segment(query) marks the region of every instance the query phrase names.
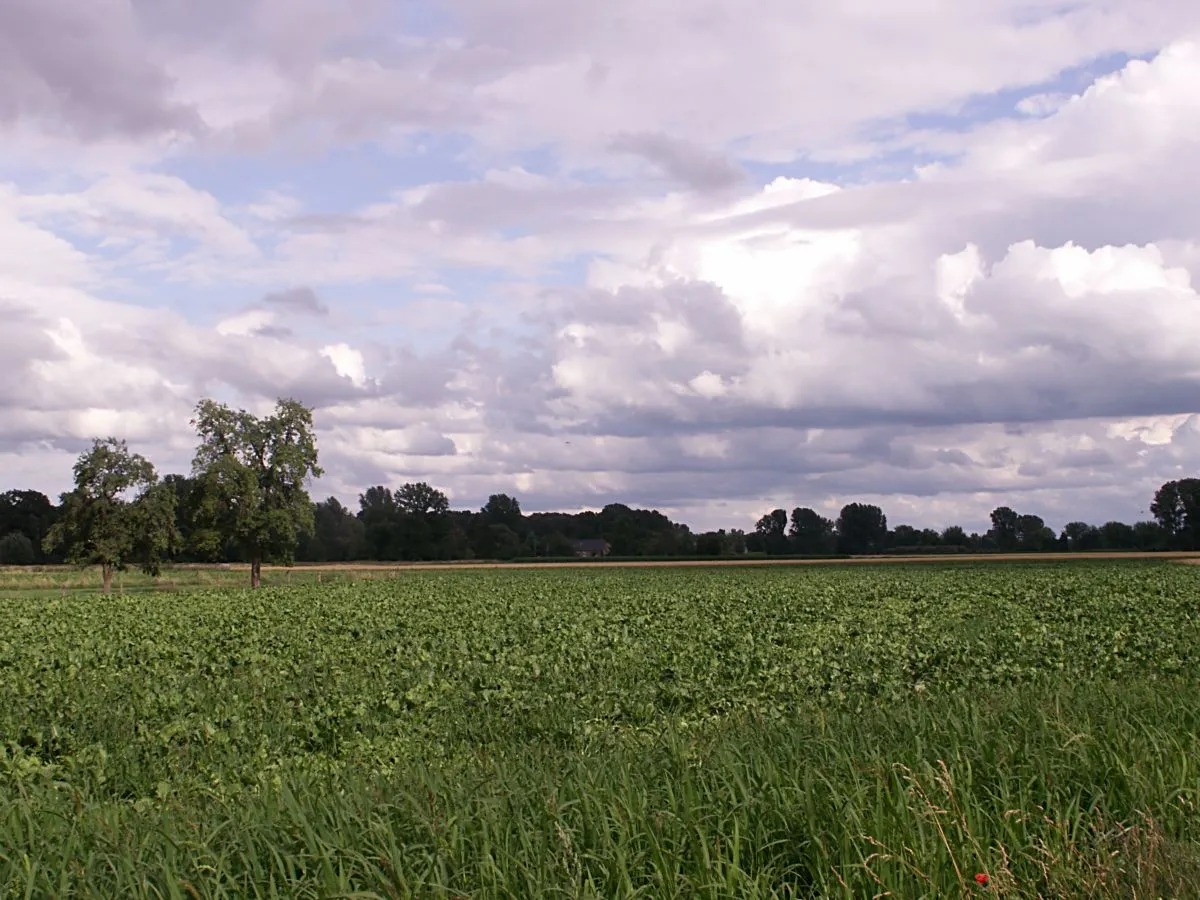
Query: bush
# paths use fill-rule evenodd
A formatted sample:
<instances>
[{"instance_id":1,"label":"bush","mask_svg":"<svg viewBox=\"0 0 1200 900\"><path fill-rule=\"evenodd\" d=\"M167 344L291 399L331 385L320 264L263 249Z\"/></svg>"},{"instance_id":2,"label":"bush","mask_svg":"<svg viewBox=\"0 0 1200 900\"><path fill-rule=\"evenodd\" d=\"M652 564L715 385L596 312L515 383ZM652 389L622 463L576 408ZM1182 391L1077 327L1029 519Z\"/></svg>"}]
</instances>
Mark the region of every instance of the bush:
<instances>
[{"instance_id":1,"label":"bush","mask_svg":"<svg viewBox=\"0 0 1200 900\"><path fill-rule=\"evenodd\" d=\"M0 539L0 565L33 565L36 560L35 549L31 540L24 534L20 532L11 532Z\"/></svg>"}]
</instances>

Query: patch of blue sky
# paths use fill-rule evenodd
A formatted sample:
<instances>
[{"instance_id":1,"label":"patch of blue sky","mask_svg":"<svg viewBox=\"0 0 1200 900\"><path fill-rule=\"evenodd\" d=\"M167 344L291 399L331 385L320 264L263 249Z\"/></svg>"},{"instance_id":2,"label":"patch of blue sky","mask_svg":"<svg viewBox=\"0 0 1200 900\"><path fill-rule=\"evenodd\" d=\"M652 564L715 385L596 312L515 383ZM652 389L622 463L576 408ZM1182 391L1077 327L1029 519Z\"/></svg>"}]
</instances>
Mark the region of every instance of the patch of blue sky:
<instances>
[{"instance_id":1,"label":"patch of blue sky","mask_svg":"<svg viewBox=\"0 0 1200 900\"><path fill-rule=\"evenodd\" d=\"M57 218L50 227L60 239L66 240L74 247L91 258L111 262L119 258L123 251L121 246L113 242L110 235L90 233L74 227L71 217L63 216Z\"/></svg>"},{"instance_id":2,"label":"patch of blue sky","mask_svg":"<svg viewBox=\"0 0 1200 900\"><path fill-rule=\"evenodd\" d=\"M601 258L601 254L589 253L582 253L557 260L538 282L550 286L581 286L586 283L589 266L594 261Z\"/></svg>"},{"instance_id":3,"label":"patch of blue sky","mask_svg":"<svg viewBox=\"0 0 1200 900\"><path fill-rule=\"evenodd\" d=\"M913 113L902 119L903 130L928 130L966 132L984 124L1006 118L1028 117L1029 113L1019 109L1022 100L1041 95L1079 95L1099 78L1117 71L1136 58L1150 58L1118 53L1100 57L1082 65L1066 69L1053 79L1029 85L1012 87L985 95L972 95L954 108Z\"/></svg>"},{"instance_id":4,"label":"patch of blue sky","mask_svg":"<svg viewBox=\"0 0 1200 900\"><path fill-rule=\"evenodd\" d=\"M83 190L97 179L73 172L52 164L41 165L20 159L7 159L0 153L0 183L11 183L18 186L22 194L61 193L71 193Z\"/></svg>"},{"instance_id":5,"label":"patch of blue sky","mask_svg":"<svg viewBox=\"0 0 1200 900\"><path fill-rule=\"evenodd\" d=\"M923 132L966 133L990 122L1014 118L1026 118L1036 113L1021 108L1022 101L1039 96L1068 96L1080 94L1099 78L1118 71L1134 59L1151 59L1153 54L1137 56L1116 52L1064 70L1052 79L990 93L969 96L955 105L939 109L912 112L903 116L870 122L860 131L860 140L878 145L879 152L872 156L845 162L800 156L788 163L768 164L746 162L742 165L754 181L765 184L777 177L807 178L847 186L869 182L910 178L917 167L937 162L952 162L955 156L939 154L928 149L903 146L904 135Z\"/></svg>"},{"instance_id":6,"label":"patch of blue sky","mask_svg":"<svg viewBox=\"0 0 1200 900\"><path fill-rule=\"evenodd\" d=\"M180 316L189 323L201 327L211 327L218 321L234 314L261 299L263 293L255 287L218 284L207 285L164 278L161 273L145 268L132 271L116 271L114 281L94 292L101 296L128 304L151 309L165 308Z\"/></svg>"},{"instance_id":7,"label":"patch of blue sky","mask_svg":"<svg viewBox=\"0 0 1200 900\"><path fill-rule=\"evenodd\" d=\"M434 2L430 0L406 0L391 4L387 14L388 24L392 32L414 37L444 37L456 32L454 18L444 3Z\"/></svg>"},{"instance_id":8,"label":"patch of blue sky","mask_svg":"<svg viewBox=\"0 0 1200 900\"><path fill-rule=\"evenodd\" d=\"M546 175L553 175L560 171L562 162L560 150L552 144L543 144L534 147L526 148L520 151L520 166L528 171Z\"/></svg>"},{"instance_id":9,"label":"patch of blue sky","mask_svg":"<svg viewBox=\"0 0 1200 900\"><path fill-rule=\"evenodd\" d=\"M180 313L190 322L207 323L208 317L205 311L213 306L214 299L228 300L228 311L241 307L243 299L238 290L216 285L208 286L197 285L170 278L169 273L173 264L167 260L177 261L197 246L195 241L184 237L162 235L158 236L153 258L147 258L145 242L140 239L131 243L71 228L68 223L56 228L56 233L90 258L101 275L101 282L89 291L99 297L149 309L165 307Z\"/></svg>"},{"instance_id":10,"label":"patch of blue sky","mask_svg":"<svg viewBox=\"0 0 1200 900\"><path fill-rule=\"evenodd\" d=\"M534 146L517 148L503 151L479 145L474 146L464 151L464 158L474 163L476 172L480 174L489 170L500 170L521 169L532 174L549 177L561 176L563 162L559 148L551 144L542 144ZM577 173L571 172L572 177Z\"/></svg>"},{"instance_id":11,"label":"patch of blue sky","mask_svg":"<svg viewBox=\"0 0 1200 900\"><path fill-rule=\"evenodd\" d=\"M386 200L396 192L435 182L465 180L475 175L469 156L470 138L460 134L421 133L410 138L408 151L400 153L374 142L335 147L320 156L281 152L225 158L194 156L176 159L164 165L164 170L180 177L196 188L208 191L224 203L238 205L259 202L273 192L295 198L307 213L346 212Z\"/></svg>"}]
</instances>

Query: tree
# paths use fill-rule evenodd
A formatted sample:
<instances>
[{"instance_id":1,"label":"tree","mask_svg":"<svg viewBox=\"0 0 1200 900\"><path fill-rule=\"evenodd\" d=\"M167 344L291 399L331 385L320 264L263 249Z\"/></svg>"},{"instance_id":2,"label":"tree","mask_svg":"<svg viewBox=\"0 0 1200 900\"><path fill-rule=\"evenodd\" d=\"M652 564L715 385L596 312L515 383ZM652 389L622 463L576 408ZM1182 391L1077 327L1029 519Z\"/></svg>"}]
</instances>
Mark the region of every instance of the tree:
<instances>
[{"instance_id":1,"label":"tree","mask_svg":"<svg viewBox=\"0 0 1200 900\"><path fill-rule=\"evenodd\" d=\"M1200 546L1200 479L1190 478L1164 483L1155 494L1150 509L1151 514L1170 537L1172 544L1179 549L1193 550Z\"/></svg>"},{"instance_id":2,"label":"tree","mask_svg":"<svg viewBox=\"0 0 1200 900\"><path fill-rule=\"evenodd\" d=\"M142 571L153 576L159 576L162 562L171 557L182 547L182 536L178 528L176 511L177 495L172 486L159 482L148 487L129 509L133 539L129 561L135 562Z\"/></svg>"},{"instance_id":3,"label":"tree","mask_svg":"<svg viewBox=\"0 0 1200 900\"><path fill-rule=\"evenodd\" d=\"M469 536L471 521L475 518L475 514L469 511L451 511L447 517L447 527L441 543L441 558L451 560L465 560L474 558L474 553Z\"/></svg>"},{"instance_id":4,"label":"tree","mask_svg":"<svg viewBox=\"0 0 1200 900\"><path fill-rule=\"evenodd\" d=\"M403 513L414 516L443 515L449 511L449 503L445 494L425 482L405 484L395 492L395 505Z\"/></svg>"},{"instance_id":5,"label":"tree","mask_svg":"<svg viewBox=\"0 0 1200 900\"><path fill-rule=\"evenodd\" d=\"M571 540L560 532L554 531L541 539L538 545L539 555L546 557L569 557L574 555L574 546Z\"/></svg>"},{"instance_id":6,"label":"tree","mask_svg":"<svg viewBox=\"0 0 1200 900\"><path fill-rule=\"evenodd\" d=\"M0 538L0 565L15 566L26 566L34 564L37 559L33 542L23 533L18 531L13 531Z\"/></svg>"},{"instance_id":7,"label":"tree","mask_svg":"<svg viewBox=\"0 0 1200 900\"><path fill-rule=\"evenodd\" d=\"M831 554L836 548L836 537L834 533L834 523L810 508L796 507L791 514L791 522L788 535L793 552L808 555Z\"/></svg>"},{"instance_id":8,"label":"tree","mask_svg":"<svg viewBox=\"0 0 1200 900\"><path fill-rule=\"evenodd\" d=\"M181 536L181 546L185 550L193 545L193 538L196 527L196 514L200 498L199 486L195 480L187 476L178 474L167 474L162 479L163 485L169 487L176 495L175 514L176 526Z\"/></svg>"},{"instance_id":9,"label":"tree","mask_svg":"<svg viewBox=\"0 0 1200 900\"><path fill-rule=\"evenodd\" d=\"M394 493L397 514L395 520L395 537L400 556L405 559L427 560L445 557L445 543L450 530L449 503L445 494L425 483L406 483Z\"/></svg>"},{"instance_id":10,"label":"tree","mask_svg":"<svg viewBox=\"0 0 1200 900\"><path fill-rule=\"evenodd\" d=\"M1073 521L1064 526L1062 533L1062 539L1070 552L1083 552L1098 550L1102 543L1100 531L1093 526L1081 521Z\"/></svg>"},{"instance_id":11,"label":"tree","mask_svg":"<svg viewBox=\"0 0 1200 900\"><path fill-rule=\"evenodd\" d=\"M363 523L334 496L313 505L314 525L312 532L301 537L296 558L316 562L344 562L361 559L365 551L365 528Z\"/></svg>"},{"instance_id":12,"label":"tree","mask_svg":"<svg viewBox=\"0 0 1200 900\"><path fill-rule=\"evenodd\" d=\"M521 544L520 539L516 532L507 525L499 523L487 525L489 535L490 557L501 560L508 560L516 558L520 554Z\"/></svg>"},{"instance_id":13,"label":"tree","mask_svg":"<svg viewBox=\"0 0 1200 900\"><path fill-rule=\"evenodd\" d=\"M696 538L695 551L697 556L712 557L716 557L721 554L723 543L723 534L716 532L706 532L699 534Z\"/></svg>"},{"instance_id":14,"label":"tree","mask_svg":"<svg viewBox=\"0 0 1200 900\"><path fill-rule=\"evenodd\" d=\"M1041 518L1035 515L1020 515L1017 521L1017 540L1019 548L1023 550L1038 551L1052 548L1056 541L1056 537L1052 529L1049 529Z\"/></svg>"},{"instance_id":15,"label":"tree","mask_svg":"<svg viewBox=\"0 0 1200 900\"><path fill-rule=\"evenodd\" d=\"M1136 548L1137 542L1137 536L1133 526L1117 521L1109 521L1099 528L1105 550L1127 550Z\"/></svg>"},{"instance_id":16,"label":"tree","mask_svg":"<svg viewBox=\"0 0 1200 900\"><path fill-rule=\"evenodd\" d=\"M515 532L521 532L523 521L523 515L518 500L506 494L492 494L480 511L480 513L488 525L506 525Z\"/></svg>"},{"instance_id":17,"label":"tree","mask_svg":"<svg viewBox=\"0 0 1200 900\"><path fill-rule=\"evenodd\" d=\"M657 510L635 509L621 503L612 503L604 506L597 517L599 526L596 536L604 538L610 543L612 556L669 556L689 551L692 545L690 531L682 529Z\"/></svg>"},{"instance_id":18,"label":"tree","mask_svg":"<svg viewBox=\"0 0 1200 900\"><path fill-rule=\"evenodd\" d=\"M196 538L198 545L215 550L228 540L240 547L251 568L251 587L260 586L262 561L278 559L289 564L293 559L300 532L313 529L313 507L305 486L310 477L320 477L311 409L292 399L279 399L273 415L258 418L243 410L235 411L210 399L199 402L192 424L201 439L193 463L193 474L200 486Z\"/></svg>"},{"instance_id":19,"label":"tree","mask_svg":"<svg viewBox=\"0 0 1200 900\"><path fill-rule=\"evenodd\" d=\"M110 593L113 572L124 570L133 561L149 574L157 576L161 560L177 546L180 537L175 525L175 492L158 482L153 465L142 456L129 451L125 441L111 438L95 440L91 449L82 453L74 467L75 489L63 495L61 517L48 532L44 541L47 552L59 547L66 548L66 560L81 565L100 565L103 593Z\"/></svg>"},{"instance_id":20,"label":"tree","mask_svg":"<svg viewBox=\"0 0 1200 900\"><path fill-rule=\"evenodd\" d=\"M1168 545L1169 537L1164 529L1158 522L1148 521L1141 521L1134 524L1135 547L1140 550L1162 550Z\"/></svg>"},{"instance_id":21,"label":"tree","mask_svg":"<svg viewBox=\"0 0 1200 900\"><path fill-rule=\"evenodd\" d=\"M920 545L922 539L920 531L914 527L906 524L897 525L891 532L890 537L890 545L894 548L912 548Z\"/></svg>"},{"instance_id":22,"label":"tree","mask_svg":"<svg viewBox=\"0 0 1200 900\"><path fill-rule=\"evenodd\" d=\"M399 551L396 545L398 509L394 495L390 490L382 486L373 486L359 496L360 511L357 516L363 525L368 558L379 561L399 558Z\"/></svg>"},{"instance_id":23,"label":"tree","mask_svg":"<svg viewBox=\"0 0 1200 900\"><path fill-rule=\"evenodd\" d=\"M0 536L16 532L25 536L34 548L35 562L40 561L42 544L46 534L57 518L57 511L51 500L41 492L30 490L11 490L0 494Z\"/></svg>"},{"instance_id":24,"label":"tree","mask_svg":"<svg viewBox=\"0 0 1200 900\"><path fill-rule=\"evenodd\" d=\"M1004 506L994 509L990 515L992 526L988 533L999 550L1012 550L1017 547L1019 540L1019 515L1011 508Z\"/></svg>"},{"instance_id":25,"label":"tree","mask_svg":"<svg viewBox=\"0 0 1200 900\"><path fill-rule=\"evenodd\" d=\"M944 529L940 535L940 543L945 546L962 547L970 546L970 539L961 526L955 525L951 525Z\"/></svg>"},{"instance_id":26,"label":"tree","mask_svg":"<svg viewBox=\"0 0 1200 900\"><path fill-rule=\"evenodd\" d=\"M788 552L788 540L787 536L788 514L784 509L777 508L760 518L756 524L755 531L762 541L763 549L770 554L783 554Z\"/></svg>"},{"instance_id":27,"label":"tree","mask_svg":"<svg viewBox=\"0 0 1200 900\"><path fill-rule=\"evenodd\" d=\"M838 541L841 552L852 554L880 553L886 544L888 533L886 516L878 506L856 503L852 503L843 507L837 522Z\"/></svg>"}]
</instances>

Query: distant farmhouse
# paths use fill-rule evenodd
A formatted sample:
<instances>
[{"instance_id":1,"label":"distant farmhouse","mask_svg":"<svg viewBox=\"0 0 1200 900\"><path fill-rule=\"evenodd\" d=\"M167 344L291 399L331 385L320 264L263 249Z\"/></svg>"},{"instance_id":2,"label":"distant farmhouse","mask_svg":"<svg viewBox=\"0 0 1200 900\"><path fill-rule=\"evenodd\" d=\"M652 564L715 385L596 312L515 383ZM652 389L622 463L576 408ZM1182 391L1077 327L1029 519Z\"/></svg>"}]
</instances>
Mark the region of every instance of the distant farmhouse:
<instances>
[{"instance_id":1,"label":"distant farmhouse","mask_svg":"<svg viewBox=\"0 0 1200 900\"><path fill-rule=\"evenodd\" d=\"M606 541L602 539L583 539L572 542L575 555L582 558L600 558L608 555L611 550L611 545Z\"/></svg>"}]
</instances>

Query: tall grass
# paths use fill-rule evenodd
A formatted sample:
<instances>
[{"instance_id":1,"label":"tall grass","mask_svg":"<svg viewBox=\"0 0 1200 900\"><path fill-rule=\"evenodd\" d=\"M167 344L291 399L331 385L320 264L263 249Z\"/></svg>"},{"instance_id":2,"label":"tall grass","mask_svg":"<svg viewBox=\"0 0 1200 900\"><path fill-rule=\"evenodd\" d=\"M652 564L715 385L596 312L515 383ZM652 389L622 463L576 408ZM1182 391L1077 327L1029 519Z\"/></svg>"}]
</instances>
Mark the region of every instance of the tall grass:
<instances>
[{"instance_id":1,"label":"tall grass","mask_svg":"<svg viewBox=\"0 0 1200 900\"><path fill-rule=\"evenodd\" d=\"M247 587L249 580L249 567L244 565L167 565L156 578L133 569L114 574L113 591L116 595ZM102 587L99 567L54 566L0 567L0 599L28 599L57 596L100 595ZM380 566L342 569L307 567L265 567L261 581L265 587L278 586L326 585L388 577L402 572L398 565L389 568Z\"/></svg>"},{"instance_id":2,"label":"tall grass","mask_svg":"<svg viewBox=\"0 0 1200 900\"><path fill-rule=\"evenodd\" d=\"M0 762L0 893L7 897L285 897L576 898L1021 897L1139 898L1200 896L1200 687L1190 680L1085 684L1045 682L981 694L922 696L854 711L811 705L782 722L741 716L683 732L669 728L655 735L609 734L557 745L518 739L497 724L496 736L446 756L434 751L386 778L349 765L316 774L285 766L264 772L258 783L241 788L174 778L115 797L105 776L115 759L63 767L10 745Z\"/></svg>"}]
</instances>

